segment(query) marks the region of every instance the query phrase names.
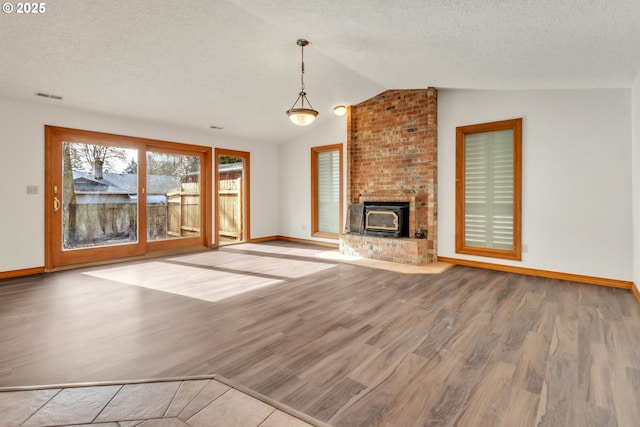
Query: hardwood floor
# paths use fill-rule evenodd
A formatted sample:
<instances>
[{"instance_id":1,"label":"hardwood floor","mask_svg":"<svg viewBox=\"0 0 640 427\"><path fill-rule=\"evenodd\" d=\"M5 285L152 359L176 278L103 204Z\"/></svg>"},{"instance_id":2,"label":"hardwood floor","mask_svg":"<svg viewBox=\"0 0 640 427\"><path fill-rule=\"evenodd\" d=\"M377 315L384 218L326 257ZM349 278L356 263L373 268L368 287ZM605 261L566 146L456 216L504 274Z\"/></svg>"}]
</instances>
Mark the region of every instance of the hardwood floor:
<instances>
[{"instance_id":1,"label":"hardwood floor","mask_svg":"<svg viewBox=\"0 0 640 427\"><path fill-rule=\"evenodd\" d=\"M456 266L438 275L403 274L317 258L327 248L284 242L237 245L206 252L0 281L0 386L14 386L145 379L218 374L334 426L621 426L640 426L640 306L630 291Z\"/></svg>"}]
</instances>

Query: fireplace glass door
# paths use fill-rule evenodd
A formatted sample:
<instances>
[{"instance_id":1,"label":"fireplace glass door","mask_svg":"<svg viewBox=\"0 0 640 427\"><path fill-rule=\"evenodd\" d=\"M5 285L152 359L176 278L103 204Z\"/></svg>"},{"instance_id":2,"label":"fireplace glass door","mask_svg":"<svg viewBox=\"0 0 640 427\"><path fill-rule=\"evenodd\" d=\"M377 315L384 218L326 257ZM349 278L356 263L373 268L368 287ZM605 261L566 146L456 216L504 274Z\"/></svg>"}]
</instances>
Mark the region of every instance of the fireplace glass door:
<instances>
[{"instance_id":1,"label":"fireplace glass door","mask_svg":"<svg viewBox=\"0 0 640 427\"><path fill-rule=\"evenodd\" d=\"M364 208L364 234L385 237L409 237L408 229L409 217L409 203L401 202L376 203L365 203Z\"/></svg>"}]
</instances>

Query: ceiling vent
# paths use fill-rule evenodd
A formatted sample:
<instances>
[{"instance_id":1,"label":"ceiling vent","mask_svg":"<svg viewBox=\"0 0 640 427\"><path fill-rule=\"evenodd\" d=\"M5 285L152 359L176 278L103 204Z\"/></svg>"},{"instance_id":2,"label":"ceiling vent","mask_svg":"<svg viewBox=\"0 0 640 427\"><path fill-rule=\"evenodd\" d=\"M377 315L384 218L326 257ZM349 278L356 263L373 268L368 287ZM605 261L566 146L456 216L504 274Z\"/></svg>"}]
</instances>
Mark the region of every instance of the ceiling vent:
<instances>
[{"instance_id":1,"label":"ceiling vent","mask_svg":"<svg viewBox=\"0 0 640 427\"><path fill-rule=\"evenodd\" d=\"M54 95L41 92L36 92L35 95L41 97L53 99L58 100L62 100L62 96Z\"/></svg>"}]
</instances>

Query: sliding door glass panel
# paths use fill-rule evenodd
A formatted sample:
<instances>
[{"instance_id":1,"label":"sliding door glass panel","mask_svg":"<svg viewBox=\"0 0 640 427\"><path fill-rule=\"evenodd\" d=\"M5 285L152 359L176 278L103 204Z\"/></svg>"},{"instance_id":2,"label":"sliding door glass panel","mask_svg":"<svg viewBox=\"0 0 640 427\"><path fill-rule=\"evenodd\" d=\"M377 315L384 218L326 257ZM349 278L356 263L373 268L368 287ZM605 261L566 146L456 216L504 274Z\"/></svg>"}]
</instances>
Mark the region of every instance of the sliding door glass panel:
<instances>
[{"instance_id":1,"label":"sliding door glass panel","mask_svg":"<svg viewBox=\"0 0 640 427\"><path fill-rule=\"evenodd\" d=\"M240 157L221 155L218 159L218 237L219 245L227 245L244 241L243 231L244 227L243 223L244 211L243 203L244 199L243 193L244 185L244 159Z\"/></svg>"},{"instance_id":2,"label":"sliding door glass panel","mask_svg":"<svg viewBox=\"0 0 640 427\"><path fill-rule=\"evenodd\" d=\"M200 237L202 232L201 203L201 160L199 156L194 156L147 151L147 168L146 198L147 206L147 241L155 241L196 237Z\"/></svg>"},{"instance_id":3,"label":"sliding door glass panel","mask_svg":"<svg viewBox=\"0 0 640 427\"><path fill-rule=\"evenodd\" d=\"M63 142L62 147L63 177L60 198L54 198L54 209L62 208L62 251L126 244L138 242L138 177L137 168L138 150L112 146Z\"/></svg>"}]
</instances>

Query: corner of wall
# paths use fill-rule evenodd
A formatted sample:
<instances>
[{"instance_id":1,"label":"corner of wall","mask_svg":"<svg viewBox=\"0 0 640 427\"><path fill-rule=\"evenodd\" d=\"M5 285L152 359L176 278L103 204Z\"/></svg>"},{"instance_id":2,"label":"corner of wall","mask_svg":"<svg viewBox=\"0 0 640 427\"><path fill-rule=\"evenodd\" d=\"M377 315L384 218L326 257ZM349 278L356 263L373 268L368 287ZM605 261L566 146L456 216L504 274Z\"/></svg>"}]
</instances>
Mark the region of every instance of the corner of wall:
<instances>
[{"instance_id":1,"label":"corner of wall","mask_svg":"<svg viewBox=\"0 0 640 427\"><path fill-rule=\"evenodd\" d=\"M632 225L633 241L633 249L632 253L634 286L633 288L634 294L640 303L640 72L639 70L631 89L631 123L632 127L631 131L632 141L632 215L633 221Z\"/></svg>"}]
</instances>

